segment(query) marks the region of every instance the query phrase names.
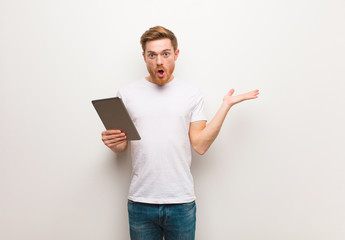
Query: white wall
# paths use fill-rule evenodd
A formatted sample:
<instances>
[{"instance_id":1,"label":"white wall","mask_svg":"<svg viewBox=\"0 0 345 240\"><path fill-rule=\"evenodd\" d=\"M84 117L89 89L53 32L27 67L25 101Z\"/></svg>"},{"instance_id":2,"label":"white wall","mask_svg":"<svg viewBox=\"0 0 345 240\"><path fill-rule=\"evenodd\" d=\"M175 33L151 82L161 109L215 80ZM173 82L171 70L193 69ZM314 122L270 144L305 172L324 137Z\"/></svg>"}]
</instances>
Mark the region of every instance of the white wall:
<instances>
[{"instance_id":1,"label":"white wall","mask_svg":"<svg viewBox=\"0 0 345 240\"><path fill-rule=\"evenodd\" d=\"M344 148L345 36L345 4L343 0L221 1L208 0L174 1L147 1L17 0L0 0L0 7L0 127L0 239L15 240L129 239L127 217L126 200L130 177L130 159L128 153L116 157L102 144L100 135L103 126L91 104L92 99L114 96L120 87L145 75L147 70L142 60L139 39L142 33L151 26L162 25L174 31L179 41L180 52L175 75L196 84L204 94L207 115L211 118L229 89L235 87L237 94L259 88L261 93L259 98L236 106L230 112L219 136L207 154L201 157L195 155L192 168L194 174L198 208L197 239L276 240L345 240L345 152Z\"/></svg>"}]
</instances>

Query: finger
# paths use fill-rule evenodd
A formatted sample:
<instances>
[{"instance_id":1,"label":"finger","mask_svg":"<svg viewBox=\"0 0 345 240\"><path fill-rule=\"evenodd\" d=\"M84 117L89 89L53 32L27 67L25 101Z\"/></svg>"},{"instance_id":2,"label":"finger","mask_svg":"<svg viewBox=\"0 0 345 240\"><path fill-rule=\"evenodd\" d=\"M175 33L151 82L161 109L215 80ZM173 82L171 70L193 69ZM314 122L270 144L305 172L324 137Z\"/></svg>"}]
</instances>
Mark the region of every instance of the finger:
<instances>
[{"instance_id":1,"label":"finger","mask_svg":"<svg viewBox=\"0 0 345 240\"><path fill-rule=\"evenodd\" d=\"M232 96L235 90L233 89L231 89L228 93L228 95Z\"/></svg>"},{"instance_id":2,"label":"finger","mask_svg":"<svg viewBox=\"0 0 345 240\"><path fill-rule=\"evenodd\" d=\"M116 145L120 143L121 142L127 141L126 140L126 138L124 138L122 139L110 140L105 142L105 145L109 147L109 146L114 145Z\"/></svg>"},{"instance_id":3,"label":"finger","mask_svg":"<svg viewBox=\"0 0 345 240\"><path fill-rule=\"evenodd\" d=\"M125 133L115 133L117 134L112 134L104 135L103 134L102 139L106 139L105 140L114 138L118 137L125 136Z\"/></svg>"},{"instance_id":4,"label":"finger","mask_svg":"<svg viewBox=\"0 0 345 240\"><path fill-rule=\"evenodd\" d=\"M251 99L259 97L255 94L249 94L251 95L247 95L247 99Z\"/></svg>"},{"instance_id":5,"label":"finger","mask_svg":"<svg viewBox=\"0 0 345 240\"><path fill-rule=\"evenodd\" d=\"M256 95L259 94L259 90L256 90L252 91L252 93Z\"/></svg>"},{"instance_id":6,"label":"finger","mask_svg":"<svg viewBox=\"0 0 345 240\"><path fill-rule=\"evenodd\" d=\"M122 136L116 136L115 138L115 136L111 138L104 139L104 141L111 142L117 141L120 140L125 139L128 137L124 135L120 135Z\"/></svg>"},{"instance_id":7,"label":"finger","mask_svg":"<svg viewBox=\"0 0 345 240\"><path fill-rule=\"evenodd\" d=\"M107 145L109 148L112 148L116 146L125 142L127 140L123 140L121 141L120 141L116 143Z\"/></svg>"},{"instance_id":8,"label":"finger","mask_svg":"<svg viewBox=\"0 0 345 240\"><path fill-rule=\"evenodd\" d=\"M115 134L102 136L102 141L112 140L120 138L126 137L125 133L121 133L119 134Z\"/></svg>"},{"instance_id":9,"label":"finger","mask_svg":"<svg viewBox=\"0 0 345 240\"><path fill-rule=\"evenodd\" d=\"M252 94L253 96L257 97L259 94L259 90L255 90Z\"/></svg>"},{"instance_id":10,"label":"finger","mask_svg":"<svg viewBox=\"0 0 345 240\"><path fill-rule=\"evenodd\" d=\"M117 129L110 129L112 130L107 130L107 133L110 134L118 134L122 132L121 130Z\"/></svg>"},{"instance_id":11,"label":"finger","mask_svg":"<svg viewBox=\"0 0 345 240\"><path fill-rule=\"evenodd\" d=\"M259 94L259 90L253 90L255 91L248 92L247 95L248 96L257 96Z\"/></svg>"},{"instance_id":12,"label":"finger","mask_svg":"<svg viewBox=\"0 0 345 240\"><path fill-rule=\"evenodd\" d=\"M121 130L115 129L117 130L107 130L103 132L102 131L102 136L116 134L121 133Z\"/></svg>"}]
</instances>

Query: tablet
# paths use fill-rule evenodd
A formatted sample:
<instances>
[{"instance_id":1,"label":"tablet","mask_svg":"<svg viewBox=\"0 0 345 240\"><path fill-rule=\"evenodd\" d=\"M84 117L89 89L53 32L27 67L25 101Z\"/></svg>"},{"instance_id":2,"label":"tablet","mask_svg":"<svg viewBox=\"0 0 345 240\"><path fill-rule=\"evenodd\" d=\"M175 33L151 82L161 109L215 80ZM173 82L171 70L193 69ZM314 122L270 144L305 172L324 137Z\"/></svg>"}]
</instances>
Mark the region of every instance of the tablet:
<instances>
[{"instance_id":1,"label":"tablet","mask_svg":"<svg viewBox=\"0 0 345 240\"><path fill-rule=\"evenodd\" d=\"M93 100L92 103L96 110L104 125L107 130L118 129L122 131L126 134L128 140L140 140L141 138L134 124L129 115L127 110L124 105L122 99L118 97L102 99L97 100Z\"/></svg>"}]
</instances>

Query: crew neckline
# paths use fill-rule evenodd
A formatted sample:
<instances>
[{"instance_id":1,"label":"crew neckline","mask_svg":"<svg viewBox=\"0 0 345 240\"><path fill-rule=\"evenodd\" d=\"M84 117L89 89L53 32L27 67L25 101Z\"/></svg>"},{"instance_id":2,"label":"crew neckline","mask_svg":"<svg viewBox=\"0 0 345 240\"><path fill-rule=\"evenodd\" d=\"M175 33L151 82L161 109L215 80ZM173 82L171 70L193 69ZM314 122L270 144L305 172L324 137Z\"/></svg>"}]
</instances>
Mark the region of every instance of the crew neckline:
<instances>
[{"instance_id":1,"label":"crew neckline","mask_svg":"<svg viewBox=\"0 0 345 240\"><path fill-rule=\"evenodd\" d=\"M159 85L155 83L151 82L146 79L146 77L143 78L144 82L146 82L147 85L155 86L161 88L167 87L172 85L177 81L179 80L175 77L170 81L163 85Z\"/></svg>"}]
</instances>

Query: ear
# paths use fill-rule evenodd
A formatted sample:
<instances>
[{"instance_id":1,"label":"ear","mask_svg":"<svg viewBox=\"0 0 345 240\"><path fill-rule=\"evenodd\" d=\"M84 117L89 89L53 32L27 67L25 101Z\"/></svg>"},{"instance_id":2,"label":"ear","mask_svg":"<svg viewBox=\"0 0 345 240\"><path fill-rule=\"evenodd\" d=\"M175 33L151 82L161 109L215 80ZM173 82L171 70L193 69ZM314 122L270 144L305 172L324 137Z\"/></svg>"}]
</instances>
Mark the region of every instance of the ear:
<instances>
[{"instance_id":1,"label":"ear","mask_svg":"<svg viewBox=\"0 0 345 240\"><path fill-rule=\"evenodd\" d=\"M178 57L179 53L179 49L177 49L174 54L174 60L176 61Z\"/></svg>"},{"instance_id":2,"label":"ear","mask_svg":"<svg viewBox=\"0 0 345 240\"><path fill-rule=\"evenodd\" d=\"M146 64L146 59L145 52L142 52L143 57Z\"/></svg>"}]
</instances>

